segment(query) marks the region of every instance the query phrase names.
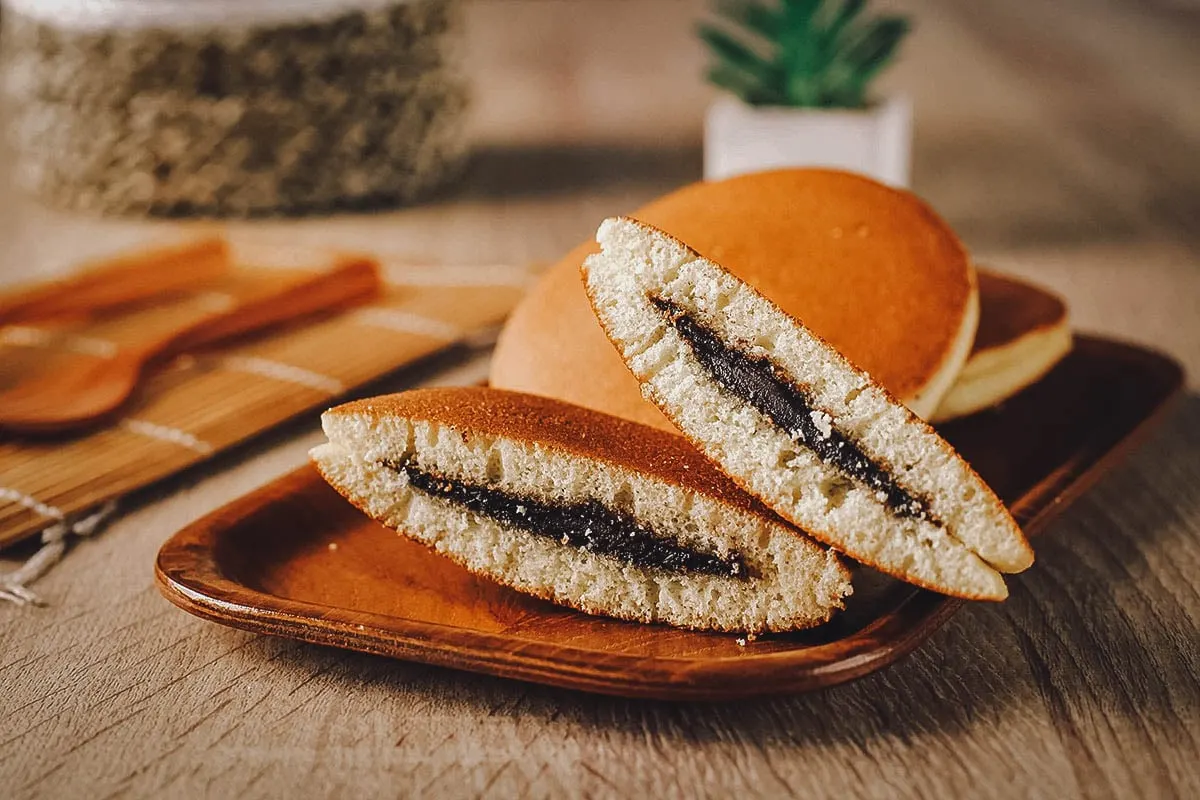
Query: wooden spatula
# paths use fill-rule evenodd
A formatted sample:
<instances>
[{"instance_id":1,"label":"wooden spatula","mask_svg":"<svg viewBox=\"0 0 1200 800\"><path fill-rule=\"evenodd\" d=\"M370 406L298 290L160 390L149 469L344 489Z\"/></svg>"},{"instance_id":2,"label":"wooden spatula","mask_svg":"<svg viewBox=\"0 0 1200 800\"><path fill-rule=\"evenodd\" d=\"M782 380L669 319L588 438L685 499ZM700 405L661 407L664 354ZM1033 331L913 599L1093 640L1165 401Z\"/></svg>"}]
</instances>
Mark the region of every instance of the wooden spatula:
<instances>
[{"instance_id":1,"label":"wooden spatula","mask_svg":"<svg viewBox=\"0 0 1200 800\"><path fill-rule=\"evenodd\" d=\"M80 271L56 280L25 288L10 288L0 293L0 324L19 324L77 317L143 300L210 281L226 273L230 266L229 248L224 239L216 236L178 244L136 251L85 264Z\"/></svg>"},{"instance_id":2,"label":"wooden spatula","mask_svg":"<svg viewBox=\"0 0 1200 800\"><path fill-rule=\"evenodd\" d=\"M78 353L70 361L70 368L59 367L35 379L23 381L0 395L0 430L24 434L64 433L89 425L118 409L132 394L144 369L152 361L307 315L365 299L377 292L380 286L377 263L367 258L348 258L330 270L272 291L251 292L248 296L233 298L227 308L215 308L212 294L198 294L188 303L146 311L145 327L155 332L133 344L117 346L110 353Z\"/></svg>"}]
</instances>

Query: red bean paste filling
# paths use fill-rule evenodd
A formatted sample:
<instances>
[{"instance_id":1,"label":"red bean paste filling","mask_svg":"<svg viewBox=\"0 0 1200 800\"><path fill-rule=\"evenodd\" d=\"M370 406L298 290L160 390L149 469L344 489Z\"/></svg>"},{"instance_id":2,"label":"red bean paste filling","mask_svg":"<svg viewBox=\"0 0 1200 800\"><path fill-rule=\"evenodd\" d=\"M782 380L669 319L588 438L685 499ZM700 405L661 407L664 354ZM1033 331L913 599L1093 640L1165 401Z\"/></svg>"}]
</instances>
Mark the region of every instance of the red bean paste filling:
<instances>
[{"instance_id":1,"label":"red bean paste filling","mask_svg":"<svg viewBox=\"0 0 1200 800\"><path fill-rule=\"evenodd\" d=\"M504 526L514 528L589 552L614 558L637 567L683 574L698 574L747 579L751 575L741 556L735 553L726 558L692 547L686 547L670 542L626 514L613 511L596 501L571 504L549 503L503 492L486 486L459 481L418 467L411 462L382 461L382 465L392 471L406 475L412 488L427 495L445 499L476 514L490 518Z\"/></svg>"},{"instance_id":2,"label":"red bean paste filling","mask_svg":"<svg viewBox=\"0 0 1200 800\"><path fill-rule=\"evenodd\" d=\"M867 456L856 443L835 428L823 433L813 418L814 407L803 389L780 377L783 371L766 358L751 356L728 345L714 332L677 304L658 297L650 297L651 302L689 345L701 365L713 380L734 396L756 408L799 444L811 450L824 462L840 471L843 475L885 495L884 503L898 515L921 519L932 519L927 504L899 486L887 470Z\"/></svg>"}]
</instances>

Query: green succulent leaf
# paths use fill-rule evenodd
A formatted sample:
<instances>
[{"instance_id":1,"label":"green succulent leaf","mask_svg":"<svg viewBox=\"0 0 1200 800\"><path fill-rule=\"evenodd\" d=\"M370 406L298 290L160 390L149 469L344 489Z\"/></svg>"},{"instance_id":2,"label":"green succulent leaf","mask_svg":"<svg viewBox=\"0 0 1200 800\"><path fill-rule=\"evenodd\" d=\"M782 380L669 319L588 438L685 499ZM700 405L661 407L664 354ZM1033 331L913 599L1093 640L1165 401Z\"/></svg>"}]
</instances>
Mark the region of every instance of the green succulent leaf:
<instances>
[{"instance_id":1,"label":"green succulent leaf","mask_svg":"<svg viewBox=\"0 0 1200 800\"><path fill-rule=\"evenodd\" d=\"M911 28L906 17L882 14L872 18L865 14L867 0L715 0L714 6L722 26L703 24L697 29L715 59L707 74L710 82L737 94L749 103L823 107L858 107L865 104L870 81L893 60L900 44Z\"/></svg>"},{"instance_id":2,"label":"green succulent leaf","mask_svg":"<svg viewBox=\"0 0 1200 800\"><path fill-rule=\"evenodd\" d=\"M751 105L782 105L787 104L787 98L775 90L769 85L756 81L743 71L729 68L722 65L711 67L708 73L708 80L715 85L731 92L738 96L745 102Z\"/></svg>"},{"instance_id":3,"label":"green succulent leaf","mask_svg":"<svg viewBox=\"0 0 1200 800\"><path fill-rule=\"evenodd\" d=\"M907 20L899 17L884 17L874 22L846 53L847 60L860 69L860 74L871 75L890 60L903 37L908 33L909 27Z\"/></svg>"},{"instance_id":4,"label":"green succulent leaf","mask_svg":"<svg viewBox=\"0 0 1200 800\"><path fill-rule=\"evenodd\" d=\"M864 8L867 0L848 0L833 13L824 33L824 38L828 43L836 42L843 32L854 20ZM830 4L831 8L837 4Z\"/></svg>"},{"instance_id":5,"label":"green succulent leaf","mask_svg":"<svg viewBox=\"0 0 1200 800\"><path fill-rule=\"evenodd\" d=\"M717 56L722 64L746 71L751 74L765 75L770 70L770 63L748 46L725 31L710 25L699 26L699 34Z\"/></svg>"},{"instance_id":6,"label":"green succulent leaf","mask_svg":"<svg viewBox=\"0 0 1200 800\"><path fill-rule=\"evenodd\" d=\"M718 13L732 24L742 26L768 41L777 39L783 31L785 23L784 17L780 11L753 0L722 0L715 5Z\"/></svg>"},{"instance_id":7,"label":"green succulent leaf","mask_svg":"<svg viewBox=\"0 0 1200 800\"><path fill-rule=\"evenodd\" d=\"M824 0L781 0L785 16L792 25L807 25L822 7Z\"/></svg>"}]
</instances>

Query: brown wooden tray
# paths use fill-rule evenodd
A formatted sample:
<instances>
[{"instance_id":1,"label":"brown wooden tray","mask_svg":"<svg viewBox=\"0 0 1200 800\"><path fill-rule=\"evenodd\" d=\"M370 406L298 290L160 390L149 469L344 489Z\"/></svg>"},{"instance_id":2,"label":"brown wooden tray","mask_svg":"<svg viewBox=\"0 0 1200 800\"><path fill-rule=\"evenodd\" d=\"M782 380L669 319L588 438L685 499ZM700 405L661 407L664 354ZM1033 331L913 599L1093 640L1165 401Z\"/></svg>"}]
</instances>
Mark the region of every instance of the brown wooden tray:
<instances>
[{"instance_id":1,"label":"brown wooden tray","mask_svg":"<svg viewBox=\"0 0 1200 800\"><path fill-rule=\"evenodd\" d=\"M798 634L767 636L741 647L735 636L691 632L591 617L518 594L480 578L364 517L306 466L177 532L159 551L156 574L160 589L169 600L193 614L235 627L329 645L570 688L624 696L715 700L818 689L854 679L898 660L938 629L963 603L860 569L847 610L823 627ZM945 425L942 430L1010 506L1027 533L1035 534L1114 463L1182 387L1182 371L1174 361L1153 352L1097 338L1078 337L1074 351L1044 379L1000 408Z\"/></svg>"}]
</instances>

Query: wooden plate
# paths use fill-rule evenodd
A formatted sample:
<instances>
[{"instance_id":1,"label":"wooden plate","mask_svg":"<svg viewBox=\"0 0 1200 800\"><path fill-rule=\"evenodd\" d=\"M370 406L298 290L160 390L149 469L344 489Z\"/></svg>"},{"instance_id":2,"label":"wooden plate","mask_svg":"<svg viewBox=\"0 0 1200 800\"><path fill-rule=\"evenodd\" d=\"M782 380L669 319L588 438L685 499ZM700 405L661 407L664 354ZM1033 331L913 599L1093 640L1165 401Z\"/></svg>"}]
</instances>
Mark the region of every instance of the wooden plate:
<instances>
[{"instance_id":1,"label":"wooden plate","mask_svg":"<svg viewBox=\"0 0 1200 800\"><path fill-rule=\"evenodd\" d=\"M484 580L362 516L306 466L177 532L159 551L156 576L166 598L195 615L239 628L357 650L576 689L624 696L711 700L810 690L845 682L892 663L922 642L961 606L961 602L859 569L848 609L822 628L797 634L767 636L742 646L732 635L698 633L591 617L524 596ZM1028 533L1035 533L1102 474L1180 389L1183 375L1177 363L1155 353L1098 338L1078 337L1074 351L1044 379L1000 408L945 425L942 430L1005 500Z\"/></svg>"}]
</instances>

